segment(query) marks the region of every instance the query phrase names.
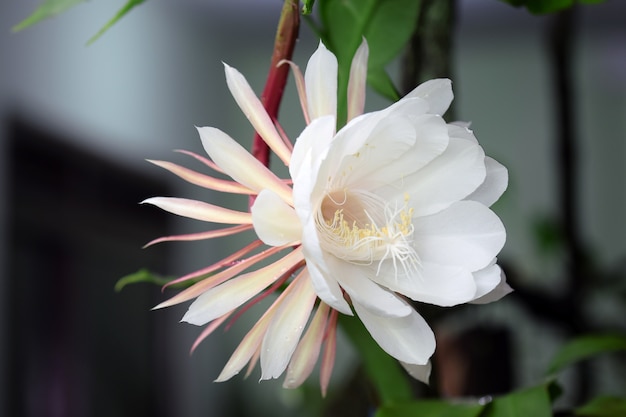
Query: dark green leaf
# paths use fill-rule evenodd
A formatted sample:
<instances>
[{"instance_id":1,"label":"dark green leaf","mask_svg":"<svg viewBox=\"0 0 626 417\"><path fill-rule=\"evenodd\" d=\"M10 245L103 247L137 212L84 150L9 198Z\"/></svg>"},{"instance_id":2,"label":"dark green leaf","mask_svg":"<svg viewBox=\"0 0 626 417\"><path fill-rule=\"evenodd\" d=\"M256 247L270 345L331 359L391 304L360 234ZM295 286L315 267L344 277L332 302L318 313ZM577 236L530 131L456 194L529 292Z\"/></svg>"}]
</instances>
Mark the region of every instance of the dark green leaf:
<instances>
[{"instance_id":1,"label":"dark green leaf","mask_svg":"<svg viewBox=\"0 0 626 417\"><path fill-rule=\"evenodd\" d=\"M99 30L96 34L89 39L87 43L88 45L92 43L96 40L131 10L136 6L146 1L144 0L128 0L126 4Z\"/></svg>"},{"instance_id":2,"label":"dark green leaf","mask_svg":"<svg viewBox=\"0 0 626 417\"><path fill-rule=\"evenodd\" d=\"M14 31L18 31L35 24L45 19L56 15L79 3L81 3L85 0L45 0L31 15L16 25L11 29Z\"/></svg>"},{"instance_id":3,"label":"dark green leaf","mask_svg":"<svg viewBox=\"0 0 626 417\"><path fill-rule=\"evenodd\" d=\"M391 101L396 101L400 99L400 95L393 83L386 70L382 69L379 70L375 69L368 71L368 77L367 75L368 84L376 91L383 96L387 98Z\"/></svg>"},{"instance_id":4,"label":"dark green leaf","mask_svg":"<svg viewBox=\"0 0 626 417\"><path fill-rule=\"evenodd\" d=\"M485 406L479 404L451 403L440 400L424 400L422 401L416 401L408 403L394 404L381 407L376 413L374 417L421 417L425 416L430 417L476 417L480 416Z\"/></svg>"},{"instance_id":5,"label":"dark green leaf","mask_svg":"<svg viewBox=\"0 0 626 417\"><path fill-rule=\"evenodd\" d=\"M168 283L171 279L162 277L152 273L146 269L141 269L141 270L123 277L117 281L114 288L116 292L120 292L126 285L140 283L148 283L157 285L162 286Z\"/></svg>"},{"instance_id":6,"label":"dark green leaf","mask_svg":"<svg viewBox=\"0 0 626 417\"><path fill-rule=\"evenodd\" d=\"M483 417L552 417L552 410L549 384L545 384L523 390L514 392L507 395L495 398L486 408L486 412L480 416Z\"/></svg>"},{"instance_id":7,"label":"dark green leaf","mask_svg":"<svg viewBox=\"0 0 626 417\"><path fill-rule=\"evenodd\" d=\"M595 398L585 405L580 407L575 410L575 415L586 417L621 417L626 416L626 399L617 397L606 396Z\"/></svg>"},{"instance_id":8,"label":"dark green leaf","mask_svg":"<svg viewBox=\"0 0 626 417\"><path fill-rule=\"evenodd\" d=\"M613 351L626 350L626 335L590 335L578 338L568 343L556 354L548 368L547 374L553 374L572 364L596 355Z\"/></svg>"},{"instance_id":9,"label":"dark green leaf","mask_svg":"<svg viewBox=\"0 0 626 417\"><path fill-rule=\"evenodd\" d=\"M606 0L500 0L516 7L522 6L527 8L530 13L537 14L546 14L561 11L573 6L576 3L597 4Z\"/></svg>"},{"instance_id":10,"label":"dark green leaf","mask_svg":"<svg viewBox=\"0 0 626 417\"><path fill-rule=\"evenodd\" d=\"M368 332L360 321L355 317L344 315L340 315L340 321L342 328L360 354L365 370L376 389L379 397L383 405L399 402L405 402L412 399L412 393L410 384L408 379L409 377L396 360L381 349Z\"/></svg>"},{"instance_id":11,"label":"dark green leaf","mask_svg":"<svg viewBox=\"0 0 626 417\"><path fill-rule=\"evenodd\" d=\"M384 67L402 51L414 30L420 8L421 2L416 0L396 0L392 1L378 0L318 0L321 21L321 31L322 39L328 48L336 54L339 63L338 98L338 125L345 123L347 85L352 57L362 41L363 37L367 39L370 51L368 65L369 71L380 74L384 71ZM369 80L380 81L375 77Z\"/></svg>"}]
</instances>

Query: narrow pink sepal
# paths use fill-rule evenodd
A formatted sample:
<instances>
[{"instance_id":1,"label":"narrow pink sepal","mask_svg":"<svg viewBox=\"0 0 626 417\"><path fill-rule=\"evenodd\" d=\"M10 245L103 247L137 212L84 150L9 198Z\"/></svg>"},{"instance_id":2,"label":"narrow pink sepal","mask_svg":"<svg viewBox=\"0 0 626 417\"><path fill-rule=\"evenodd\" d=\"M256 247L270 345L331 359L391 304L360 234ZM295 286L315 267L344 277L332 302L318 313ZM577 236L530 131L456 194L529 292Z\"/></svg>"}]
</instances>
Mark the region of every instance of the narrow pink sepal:
<instances>
[{"instance_id":1,"label":"narrow pink sepal","mask_svg":"<svg viewBox=\"0 0 626 417\"><path fill-rule=\"evenodd\" d=\"M327 320L329 315L330 307L325 303L321 302L307 330L298 345L290 361L283 386L285 388L296 388L302 384L309 376L313 370L319 356L325 332Z\"/></svg>"},{"instance_id":2,"label":"narrow pink sepal","mask_svg":"<svg viewBox=\"0 0 626 417\"><path fill-rule=\"evenodd\" d=\"M273 255L284 249L284 247L274 247L267 250L238 263L227 269L209 277L195 284L167 300L157 305L153 310L171 306L187 301L196 297L231 278L260 261Z\"/></svg>"},{"instance_id":3,"label":"narrow pink sepal","mask_svg":"<svg viewBox=\"0 0 626 417\"><path fill-rule=\"evenodd\" d=\"M300 69L298 65L288 60L281 60L278 65L289 64L293 73L296 85L298 96L305 120L307 126L310 122L307 100L305 83L304 76Z\"/></svg>"},{"instance_id":4,"label":"narrow pink sepal","mask_svg":"<svg viewBox=\"0 0 626 417\"><path fill-rule=\"evenodd\" d=\"M200 343L207 337L225 321L233 312L230 312L211 322L207 326L197 338L193 344L190 350L190 354L192 354Z\"/></svg>"},{"instance_id":5,"label":"narrow pink sepal","mask_svg":"<svg viewBox=\"0 0 626 417\"><path fill-rule=\"evenodd\" d=\"M240 72L224 63L227 83L229 89L239 107L249 120L252 125L274 153L288 166L289 164L291 153L285 145L263 105L255 94L243 75Z\"/></svg>"},{"instance_id":6,"label":"narrow pink sepal","mask_svg":"<svg viewBox=\"0 0 626 417\"><path fill-rule=\"evenodd\" d=\"M366 91L367 71L367 67L369 51L368 45L365 39L363 39L352 60L348 85L347 96L347 108L348 106L347 119L348 122L357 116L361 115L364 111Z\"/></svg>"},{"instance_id":7,"label":"narrow pink sepal","mask_svg":"<svg viewBox=\"0 0 626 417\"><path fill-rule=\"evenodd\" d=\"M320 371L320 384L322 396L325 397L334 365L336 354L336 343L337 321L338 311L333 309L331 312L327 330L328 331Z\"/></svg>"},{"instance_id":8,"label":"narrow pink sepal","mask_svg":"<svg viewBox=\"0 0 626 417\"><path fill-rule=\"evenodd\" d=\"M146 160L149 162L162 168L167 170L190 183L204 188L211 189L216 191L247 195L256 194L256 192L248 188L237 182L233 181L225 180L205 175L192 170L167 161L151 160Z\"/></svg>"},{"instance_id":9,"label":"narrow pink sepal","mask_svg":"<svg viewBox=\"0 0 626 417\"><path fill-rule=\"evenodd\" d=\"M199 155L193 152L184 150L175 150L175 152L182 153L186 155L190 156L197 160L201 162L210 168L220 173L225 174L225 173L219 166L209 159L205 157Z\"/></svg>"},{"instance_id":10,"label":"narrow pink sepal","mask_svg":"<svg viewBox=\"0 0 626 417\"><path fill-rule=\"evenodd\" d=\"M202 277L212 273L217 270L224 267L231 266L236 262L241 263L240 259L258 247L262 245L261 240L255 240L241 249L213 264L209 266L193 272L169 282L163 286L163 289L175 284Z\"/></svg>"},{"instance_id":11,"label":"narrow pink sepal","mask_svg":"<svg viewBox=\"0 0 626 417\"><path fill-rule=\"evenodd\" d=\"M261 351L260 346L259 346L251 358L248 364L248 366L246 372L244 376L244 379L248 378L254 369L259 360Z\"/></svg>"},{"instance_id":12,"label":"narrow pink sepal","mask_svg":"<svg viewBox=\"0 0 626 417\"><path fill-rule=\"evenodd\" d=\"M245 224L247 225L241 225L220 229L203 232L180 235L167 236L155 239L147 243L143 248L146 248L155 244L167 241L193 241L209 239L231 235L252 229L253 225Z\"/></svg>"},{"instance_id":13,"label":"narrow pink sepal","mask_svg":"<svg viewBox=\"0 0 626 417\"><path fill-rule=\"evenodd\" d=\"M153 197L142 201L141 204L149 204L154 205L164 210L177 215L198 220L217 223L232 224L252 224L252 218L250 213L237 211L199 201L182 198L168 197Z\"/></svg>"}]
</instances>

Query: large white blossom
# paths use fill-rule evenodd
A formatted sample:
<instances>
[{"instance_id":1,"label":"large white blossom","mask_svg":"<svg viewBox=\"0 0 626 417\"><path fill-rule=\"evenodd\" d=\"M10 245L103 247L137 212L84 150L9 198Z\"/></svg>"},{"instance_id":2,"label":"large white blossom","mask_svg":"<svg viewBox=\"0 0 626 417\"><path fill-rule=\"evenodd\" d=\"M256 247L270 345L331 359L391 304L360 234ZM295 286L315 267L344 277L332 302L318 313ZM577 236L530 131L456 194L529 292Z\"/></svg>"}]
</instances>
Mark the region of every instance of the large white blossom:
<instances>
[{"instance_id":1,"label":"large white blossom","mask_svg":"<svg viewBox=\"0 0 626 417\"><path fill-rule=\"evenodd\" d=\"M402 364L414 377L427 382L435 341L433 332L409 301L448 306L471 302L484 303L497 300L510 291L495 258L505 243L505 228L489 208L507 188L507 169L486 155L470 129L461 124L448 124L442 117L453 99L450 80L438 79L425 82L399 101L380 111L363 114L368 50L365 40L353 58L348 89L348 123L337 132L337 60L321 43L309 61L304 75L292 64L307 125L293 145L279 131L242 75L235 69L225 66L227 85L240 108L274 153L289 167L290 181L279 178L224 132L208 126L197 129L210 160L191 154L235 181L220 180L164 161L152 161L195 184L216 190L257 196L249 214L193 200L159 197L144 201L173 213L200 220L235 225L224 229L156 240L194 240L230 235L253 228L260 241L254 241L233 255L206 268L178 279L182 281L212 274L156 307L168 306L196 298L182 320L197 325L208 325L198 342L232 316L286 284L286 288L245 337L218 378L226 381L250 362L250 370L260 358L262 379L277 378L287 370L286 387L299 386L310 373L322 353L321 384L325 392L334 360L337 313L356 314L379 345ZM283 258L255 270L256 263L281 252ZM270 248L259 251L262 242Z\"/></svg>"}]
</instances>

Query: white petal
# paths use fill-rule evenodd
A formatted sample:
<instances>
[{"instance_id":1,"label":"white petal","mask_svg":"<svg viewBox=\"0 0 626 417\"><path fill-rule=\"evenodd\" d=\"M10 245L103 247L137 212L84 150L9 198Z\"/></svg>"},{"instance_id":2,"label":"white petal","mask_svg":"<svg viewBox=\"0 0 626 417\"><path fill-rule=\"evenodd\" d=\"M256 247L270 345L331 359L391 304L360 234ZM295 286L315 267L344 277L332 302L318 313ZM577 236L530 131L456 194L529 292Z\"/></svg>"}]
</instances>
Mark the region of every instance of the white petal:
<instances>
[{"instance_id":1,"label":"white petal","mask_svg":"<svg viewBox=\"0 0 626 417\"><path fill-rule=\"evenodd\" d=\"M335 278L330 274L326 265L325 255L320 246L315 223L310 212L311 205L309 204L300 209L296 207L300 218L303 222L302 241L302 250L305 257L313 287L320 298L325 302L337 310L345 314L349 315L353 314L348 304L345 300L341 289ZM300 213L308 211L310 213Z\"/></svg>"},{"instance_id":2,"label":"white petal","mask_svg":"<svg viewBox=\"0 0 626 417\"><path fill-rule=\"evenodd\" d=\"M269 189L264 189L257 197L251 209L252 219L255 231L258 237L266 244L272 246L281 246L301 240L302 229L300 221L294 209L283 201L278 195Z\"/></svg>"},{"instance_id":3,"label":"white petal","mask_svg":"<svg viewBox=\"0 0 626 417\"><path fill-rule=\"evenodd\" d=\"M468 302L474 298L476 291L476 284L471 272L460 267L435 264L422 261L419 271L413 276L396 275L395 269L389 262L385 264L378 275L370 275L371 279L398 293L406 296L416 301L442 306L452 306Z\"/></svg>"},{"instance_id":4,"label":"white petal","mask_svg":"<svg viewBox=\"0 0 626 417\"><path fill-rule=\"evenodd\" d=\"M450 79L432 79L421 84L404 97L407 98L418 97L427 101L430 106L430 113L439 115L443 115L449 107L453 99L453 94Z\"/></svg>"},{"instance_id":5,"label":"white petal","mask_svg":"<svg viewBox=\"0 0 626 417\"><path fill-rule=\"evenodd\" d=\"M285 164L289 165L290 156L291 152L282 139L263 105L247 82L244 76L235 69L225 64L225 73L228 87L235 100L254 128L268 145Z\"/></svg>"},{"instance_id":6,"label":"white petal","mask_svg":"<svg viewBox=\"0 0 626 417\"><path fill-rule=\"evenodd\" d=\"M227 134L215 128L209 127L203 127L198 129L204 149L217 165L236 181L257 192L267 188L273 190L287 202L292 202L291 189L266 167L255 158L244 148Z\"/></svg>"},{"instance_id":7,"label":"white petal","mask_svg":"<svg viewBox=\"0 0 626 417\"><path fill-rule=\"evenodd\" d=\"M261 358L262 380L279 377L285 370L298 343L304 328L307 322L316 299L316 296L306 270L289 286L293 288L290 293L282 302L264 337L261 352Z\"/></svg>"},{"instance_id":8,"label":"white petal","mask_svg":"<svg viewBox=\"0 0 626 417\"><path fill-rule=\"evenodd\" d=\"M185 217L203 221L227 224L249 224L253 221L250 213L236 211L199 201L172 197L154 197L142 201L142 204L151 204L171 213Z\"/></svg>"},{"instance_id":9,"label":"white petal","mask_svg":"<svg viewBox=\"0 0 626 417\"><path fill-rule=\"evenodd\" d=\"M482 204L471 201L461 201L436 214L414 219L414 226L415 248L422 261L461 267L469 271L476 271L485 267L494 259L505 243L506 235L504 227L498 216Z\"/></svg>"},{"instance_id":10,"label":"white petal","mask_svg":"<svg viewBox=\"0 0 626 417\"><path fill-rule=\"evenodd\" d=\"M327 115L331 115L336 116L337 96L337 78L338 64L335 56L320 42L317 50L311 57L308 62L305 73L305 80L307 96L307 101L310 120Z\"/></svg>"},{"instance_id":11,"label":"white petal","mask_svg":"<svg viewBox=\"0 0 626 417\"><path fill-rule=\"evenodd\" d=\"M505 167L495 160L489 157L485 157L486 177L483 183L472 193L465 199L477 201L487 206L490 206L497 201L507 188L508 184L508 172Z\"/></svg>"},{"instance_id":12,"label":"white petal","mask_svg":"<svg viewBox=\"0 0 626 417\"><path fill-rule=\"evenodd\" d=\"M296 183L300 178L300 174L303 173L311 175L312 171L318 172L314 165L319 165L323 159L329 145L333 138L335 132L336 122L334 116L324 116L314 120L305 128L297 139L294 146L291 162L289 168L291 177Z\"/></svg>"},{"instance_id":13,"label":"white petal","mask_svg":"<svg viewBox=\"0 0 626 417\"><path fill-rule=\"evenodd\" d=\"M391 116L381 120L370 133L358 151L345 157L337 169L337 173L333 181L333 187L341 188L347 185L352 189L371 189L400 181L403 177L412 172L405 165L396 163L414 144L416 139L416 132L412 124L405 118Z\"/></svg>"},{"instance_id":14,"label":"white petal","mask_svg":"<svg viewBox=\"0 0 626 417\"><path fill-rule=\"evenodd\" d=\"M342 291L337 281L327 273L324 273L316 263L307 259L307 268L310 274L312 284L319 298L332 307L342 313L348 315L353 315L352 311L343 296Z\"/></svg>"},{"instance_id":15,"label":"white petal","mask_svg":"<svg viewBox=\"0 0 626 417\"><path fill-rule=\"evenodd\" d=\"M425 365L411 364L400 361L400 363L410 376L426 384L429 384L429 379L432 369L432 365L430 361Z\"/></svg>"},{"instance_id":16,"label":"white petal","mask_svg":"<svg viewBox=\"0 0 626 417\"><path fill-rule=\"evenodd\" d=\"M367 41L363 39L353 58L351 65L347 92L348 96L347 100L348 110L347 121L349 121L355 117L363 113L366 93L367 68L367 64L369 52Z\"/></svg>"},{"instance_id":17,"label":"white petal","mask_svg":"<svg viewBox=\"0 0 626 417\"><path fill-rule=\"evenodd\" d=\"M507 284L504 272L496 264L480 271L473 273L477 283L477 290L476 299L470 302L473 304L487 304L498 300L512 292L514 290ZM493 286L494 282L496 283L495 287Z\"/></svg>"},{"instance_id":18,"label":"white petal","mask_svg":"<svg viewBox=\"0 0 626 417\"><path fill-rule=\"evenodd\" d=\"M365 278L365 267L361 267L336 258L331 255L327 257L328 259L328 266L331 273L337 280L342 288L349 294L351 299L355 301L377 315L384 316L403 317L409 315L414 310L410 306L390 292L371 280Z\"/></svg>"},{"instance_id":19,"label":"white petal","mask_svg":"<svg viewBox=\"0 0 626 417\"><path fill-rule=\"evenodd\" d=\"M374 314L366 308L353 300L353 305L359 317L369 332L383 350L398 360L409 363L425 365L435 350L435 340L433 332L423 318L414 310L407 317L385 317Z\"/></svg>"},{"instance_id":20,"label":"white petal","mask_svg":"<svg viewBox=\"0 0 626 417\"><path fill-rule=\"evenodd\" d=\"M463 199L478 188L484 181L486 173L484 162L484 153L481 147L468 141L454 138L450 138L448 146L444 152L420 170L405 178L406 187L402 190L411 196L411 204L414 209L414 215L421 216L436 213L448 207L453 203Z\"/></svg>"}]
</instances>

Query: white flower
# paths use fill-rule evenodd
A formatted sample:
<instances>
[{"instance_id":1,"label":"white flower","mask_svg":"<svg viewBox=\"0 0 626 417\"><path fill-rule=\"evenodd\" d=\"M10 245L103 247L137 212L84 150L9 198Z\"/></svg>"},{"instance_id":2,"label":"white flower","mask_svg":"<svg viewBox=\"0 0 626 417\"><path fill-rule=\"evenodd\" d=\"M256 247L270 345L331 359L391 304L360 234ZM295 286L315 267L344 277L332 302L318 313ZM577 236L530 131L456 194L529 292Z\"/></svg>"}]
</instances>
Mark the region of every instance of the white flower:
<instances>
[{"instance_id":1,"label":"white flower","mask_svg":"<svg viewBox=\"0 0 626 417\"><path fill-rule=\"evenodd\" d=\"M487 156L467 127L446 123L442 117L453 97L449 79L427 81L398 102L381 111L363 114L368 48L364 41L353 58L348 91L348 124L336 133L337 60L321 43L309 61L304 77L292 62L307 125L293 146L281 136L243 76L226 65L226 81L238 105L264 140L289 168L291 181L281 180L226 134L210 126L198 129L205 149L213 162L194 156L231 177L234 181L218 180L166 162L153 162L196 184L224 192L257 195L250 214L195 201L162 197L145 200L173 213L205 221L236 225L221 231L158 239L163 240L213 238L253 228L260 240L271 248L252 255L261 242L253 242L234 255L178 281L217 272L158 306L168 306L195 298L183 320L196 325L208 324L199 341L240 308L272 292L285 283L287 287L246 336L217 380L225 380L236 374L250 361L252 367L260 357L262 379L275 378L287 370L286 387L297 387L310 373L324 344L321 384L325 392L334 359L337 312L353 315L353 309L381 348L397 359L416 378L427 381L435 345L434 333L407 300L447 306L470 302L491 302L511 291L495 259L505 242L505 230L499 218L488 208L505 190L508 180L506 168ZM243 273L258 262L283 251L286 255L268 266ZM315 314L304 331L313 310Z\"/></svg>"}]
</instances>

